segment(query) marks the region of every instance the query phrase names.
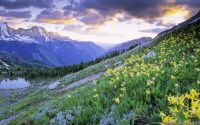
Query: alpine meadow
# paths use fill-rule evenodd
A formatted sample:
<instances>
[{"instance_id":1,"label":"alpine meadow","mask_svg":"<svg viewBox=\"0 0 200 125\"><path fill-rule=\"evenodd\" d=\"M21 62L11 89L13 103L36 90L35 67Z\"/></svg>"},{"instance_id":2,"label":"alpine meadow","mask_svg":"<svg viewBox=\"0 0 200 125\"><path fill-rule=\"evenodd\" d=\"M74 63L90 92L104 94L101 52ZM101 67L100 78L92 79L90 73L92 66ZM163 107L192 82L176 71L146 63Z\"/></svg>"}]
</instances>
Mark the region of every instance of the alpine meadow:
<instances>
[{"instance_id":1,"label":"alpine meadow","mask_svg":"<svg viewBox=\"0 0 200 125\"><path fill-rule=\"evenodd\" d=\"M195 0L157 0L153 1L137 0L22 0L0 0L0 125L180 125L200 125L200 8L200 2Z\"/></svg>"}]
</instances>

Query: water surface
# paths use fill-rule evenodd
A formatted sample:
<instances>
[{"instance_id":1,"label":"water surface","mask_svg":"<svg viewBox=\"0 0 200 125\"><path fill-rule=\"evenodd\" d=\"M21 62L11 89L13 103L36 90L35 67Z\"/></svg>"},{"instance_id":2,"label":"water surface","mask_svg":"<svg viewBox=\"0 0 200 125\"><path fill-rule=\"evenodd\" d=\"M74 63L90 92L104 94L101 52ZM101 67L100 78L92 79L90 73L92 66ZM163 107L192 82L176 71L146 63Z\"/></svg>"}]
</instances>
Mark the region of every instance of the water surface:
<instances>
[{"instance_id":1,"label":"water surface","mask_svg":"<svg viewBox=\"0 0 200 125\"><path fill-rule=\"evenodd\" d=\"M18 89L25 88L29 86L30 86L30 82L23 78L18 78L14 79L4 79L0 81L0 89Z\"/></svg>"}]
</instances>

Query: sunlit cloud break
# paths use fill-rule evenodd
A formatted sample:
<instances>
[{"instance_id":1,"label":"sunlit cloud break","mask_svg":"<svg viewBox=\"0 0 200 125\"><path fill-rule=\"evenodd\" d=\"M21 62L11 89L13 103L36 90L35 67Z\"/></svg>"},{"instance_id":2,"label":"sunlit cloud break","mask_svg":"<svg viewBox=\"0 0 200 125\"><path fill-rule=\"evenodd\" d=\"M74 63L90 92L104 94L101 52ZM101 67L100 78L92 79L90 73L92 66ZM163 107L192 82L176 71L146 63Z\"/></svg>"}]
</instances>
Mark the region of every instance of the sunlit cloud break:
<instances>
[{"instance_id":1,"label":"sunlit cloud break","mask_svg":"<svg viewBox=\"0 0 200 125\"><path fill-rule=\"evenodd\" d=\"M41 26L50 31L57 32L62 35L67 36L73 39L92 41L100 43L116 43L137 38L144 36L154 37L161 31L168 29L190 17L197 12L200 7L200 1L194 0L189 1L187 0L157 0L153 1L139 0L41 0L0 0L0 22L8 22L9 25L14 25L15 29L21 27L26 28L34 25Z\"/></svg>"}]
</instances>

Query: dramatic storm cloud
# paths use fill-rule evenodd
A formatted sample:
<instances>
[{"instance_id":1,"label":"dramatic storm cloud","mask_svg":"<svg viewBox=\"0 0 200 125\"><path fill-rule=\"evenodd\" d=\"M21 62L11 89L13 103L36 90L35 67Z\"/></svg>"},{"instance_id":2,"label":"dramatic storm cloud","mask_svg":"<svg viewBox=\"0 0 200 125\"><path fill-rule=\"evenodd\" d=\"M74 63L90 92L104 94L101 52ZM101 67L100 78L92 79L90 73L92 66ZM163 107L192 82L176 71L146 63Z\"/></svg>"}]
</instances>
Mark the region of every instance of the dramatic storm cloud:
<instances>
[{"instance_id":1,"label":"dramatic storm cloud","mask_svg":"<svg viewBox=\"0 0 200 125\"><path fill-rule=\"evenodd\" d=\"M29 7L33 6L31 7L44 8L49 8L53 6L52 3L53 5L53 0L0 0L0 6L5 8L8 9L14 9L25 8Z\"/></svg>"},{"instance_id":2,"label":"dramatic storm cloud","mask_svg":"<svg viewBox=\"0 0 200 125\"><path fill-rule=\"evenodd\" d=\"M179 6L184 5L188 7L188 8L192 7L199 8L200 6L200 1L196 0L178 0L180 1L172 0L79 0L81 1L70 0L71 4L65 7L65 15L72 14L69 12L74 12L74 16L78 16L80 20L81 21L88 24L89 23L101 23L105 21L110 20L113 16L114 18L118 12L118 14L122 13L125 14L124 18L128 17L127 16L131 17L140 18L145 20L149 22L153 22L155 19L164 15L175 6Z\"/></svg>"},{"instance_id":3,"label":"dramatic storm cloud","mask_svg":"<svg viewBox=\"0 0 200 125\"><path fill-rule=\"evenodd\" d=\"M58 32L62 35L68 36L74 39L92 41L105 42L103 41L113 42L117 41L117 42L130 40L136 38L147 36L154 37L160 32L170 28L183 21L189 18L193 15L199 11L200 5L200 0L0 0L0 22L8 22L8 24L13 24L16 28L23 27L30 27L35 25L43 27L50 31Z\"/></svg>"},{"instance_id":4,"label":"dramatic storm cloud","mask_svg":"<svg viewBox=\"0 0 200 125\"><path fill-rule=\"evenodd\" d=\"M31 18L32 14L31 16L31 11L12 11L0 10L0 16L5 17L18 18Z\"/></svg>"},{"instance_id":5,"label":"dramatic storm cloud","mask_svg":"<svg viewBox=\"0 0 200 125\"><path fill-rule=\"evenodd\" d=\"M72 17L68 16L64 16L64 15L63 11L59 10L51 10L45 9L47 10L43 10L40 14L37 15L36 21L39 22L47 23L60 24L70 24L74 22L72 21L74 21Z\"/></svg>"},{"instance_id":6,"label":"dramatic storm cloud","mask_svg":"<svg viewBox=\"0 0 200 125\"><path fill-rule=\"evenodd\" d=\"M48 10L43 10L37 17L37 19L59 19L63 17L62 12L61 12L57 10L52 11Z\"/></svg>"},{"instance_id":7,"label":"dramatic storm cloud","mask_svg":"<svg viewBox=\"0 0 200 125\"><path fill-rule=\"evenodd\" d=\"M187 5L191 7L194 7L199 9L200 7L200 1L198 0L176 0L176 4L181 5Z\"/></svg>"}]
</instances>

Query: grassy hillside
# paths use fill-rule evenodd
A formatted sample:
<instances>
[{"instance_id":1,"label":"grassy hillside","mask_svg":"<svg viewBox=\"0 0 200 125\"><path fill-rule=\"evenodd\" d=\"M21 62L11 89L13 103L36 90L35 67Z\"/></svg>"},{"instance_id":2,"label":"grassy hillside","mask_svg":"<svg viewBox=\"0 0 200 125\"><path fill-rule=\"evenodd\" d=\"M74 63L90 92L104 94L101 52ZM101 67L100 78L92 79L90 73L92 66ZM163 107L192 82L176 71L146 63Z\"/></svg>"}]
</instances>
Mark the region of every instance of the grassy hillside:
<instances>
[{"instance_id":1,"label":"grassy hillside","mask_svg":"<svg viewBox=\"0 0 200 125\"><path fill-rule=\"evenodd\" d=\"M200 100L199 96L200 84L200 36L200 23L197 22L180 29L174 30L170 33L166 33L157 37L149 47L145 48L136 48L131 57L122 61L123 65L119 68L115 69L113 68L107 70L105 75L101 78L88 85L79 87L74 90L68 91L57 97L40 105L32 106L32 108L24 112L10 124L24 123L31 124L50 124L54 125L77 124L99 124L103 125L114 124L135 124L177 122L190 122L188 121L196 122L200 120ZM145 56L150 52L155 52L155 55L149 57ZM63 80L63 85L68 84L67 80ZM85 74L83 69L82 74ZM93 72L94 68L89 74ZM102 67L97 69L103 69Z\"/></svg>"}]
</instances>

